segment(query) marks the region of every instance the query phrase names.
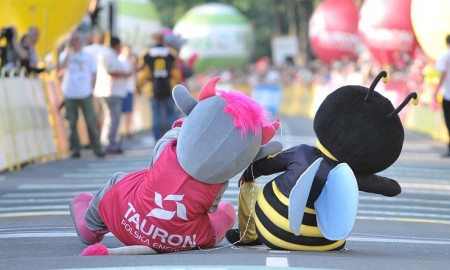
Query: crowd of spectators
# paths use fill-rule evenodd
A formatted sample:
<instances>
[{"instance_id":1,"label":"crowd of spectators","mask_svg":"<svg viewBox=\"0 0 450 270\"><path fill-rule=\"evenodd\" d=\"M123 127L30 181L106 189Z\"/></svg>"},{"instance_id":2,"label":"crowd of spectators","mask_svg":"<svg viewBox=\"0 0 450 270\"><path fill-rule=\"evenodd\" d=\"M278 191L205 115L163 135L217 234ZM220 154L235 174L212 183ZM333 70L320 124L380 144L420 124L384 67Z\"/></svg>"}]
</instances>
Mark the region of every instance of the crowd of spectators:
<instances>
[{"instance_id":1,"label":"crowd of spectators","mask_svg":"<svg viewBox=\"0 0 450 270\"><path fill-rule=\"evenodd\" d=\"M70 122L69 135L69 146L72 158L81 158L81 149L77 125L79 110L83 112L89 137L90 146L97 157L102 157L106 154L122 154L121 139L118 133L122 112L129 112L132 108L132 104L128 102L125 111L123 107L131 88L136 88L128 84L133 82L136 69L135 65L136 61L132 61L133 57L130 52L130 46L124 46L118 37L112 36L106 39L104 31L95 28L83 39L79 32L72 32L60 50L58 65L58 76L61 80L61 87L65 102L66 119Z\"/></svg>"},{"instance_id":2,"label":"crowd of spectators","mask_svg":"<svg viewBox=\"0 0 450 270\"><path fill-rule=\"evenodd\" d=\"M26 33L25 33L20 37L15 26L11 25L0 29L0 42L5 45L0 46L0 66L1 72L5 74L5 76L14 76L20 73L23 69L27 75L37 74L51 69L51 67L42 68L38 66L39 60L35 47L39 39L39 29L34 26L29 27Z\"/></svg>"},{"instance_id":3,"label":"crowd of spectators","mask_svg":"<svg viewBox=\"0 0 450 270\"><path fill-rule=\"evenodd\" d=\"M362 85L368 87L377 74L382 70L386 70L390 78L385 85L380 84L384 91L390 91L402 99L414 90L421 96L421 104L430 105L435 108L433 93L435 86L439 81L439 73L434 70L434 61L428 57L419 49L412 58L406 54L399 57L398 61L388 66L382 66L372 59L368 52L361 54L357 61L346 59L328 64L323 63L318 59L299 64L286 63L281 65L275 65L265 58L242 68L225 70L210 70L203 72L198 72L190 78L189 85L191 89L200 89L201 85L210 77L220 75L222 83L244 89L252 89L260 85L277 85L283 87L302 87L310 90L319 88L325 91L331 91L345 85Z\"/></svg>"},{"instance_id":4,"label":"crowd of spectators","mask_svg":"<svg viewBox=\"0 0 450 270\"><path fill-rule=\"evenodd\" d=\"M394 90L401 95L407 95L411 90L420 93L422 103L434 105L432 97L434 86L438 81L438 74L434 69L434 62L430 59L419 49L413 57L405 54L398 58L397 62L393 63L389 66L380 66L371 58L368 52L362 53L357 61L346 59L329 64L325 64L317 60L308 61L301 64L295 64L289 61L282 65L274 65L265 57L253 63L238 69L222 70L211 70L204 72L198 72L189 78L186 84L192 89L200 89L204 82L212 76L222 76L221 83L226 84L243 86L250 90L259 85L300 86L309 89L316 87L324 89L335 89L346 84L356 84L368 86L376 74L384 68L388 71L390 79L384 89L389 90ZM39 38L39 28L32 26L20 38L14 25L1 28L0 39L2 45L0 49L0 68L4 74L8 75L12 72L17 74L24 68L27 74L36 74L50 69L37 67L39 60L37 56L35 46ZM91 54L98 55L98 48L103 45L104 40L99 40L98 34L93 31L83 38L87 49Z\"/></svg>"}]
</instances>

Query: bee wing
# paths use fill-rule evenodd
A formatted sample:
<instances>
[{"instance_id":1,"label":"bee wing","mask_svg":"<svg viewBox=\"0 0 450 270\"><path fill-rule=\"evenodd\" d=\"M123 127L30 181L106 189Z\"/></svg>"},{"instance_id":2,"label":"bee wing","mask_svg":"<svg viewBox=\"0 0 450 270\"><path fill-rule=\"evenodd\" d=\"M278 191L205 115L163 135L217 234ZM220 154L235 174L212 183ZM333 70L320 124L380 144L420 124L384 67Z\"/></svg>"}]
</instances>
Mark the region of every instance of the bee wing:
<instances>
[{"instance_id":1,"label":"bee wing","mask_svg":"<svg viewBox=\"0 0 450 270\"><path fill-rule=\"evenodd\" d=\"M350 233L354 225L357 213L359 196L358 186L353 172L349 166L345 163L341 163L331 170L327 178L327 181L320 195L314 204L316 212L318 226L324 237L330 240L341 240L346 238Z\"/></svg>"},{"instance_id":2,"label":"bee wing","mask_svg":"<svg viewBox=\"0 0 450 270\"><path fill-rule=\"evenodd\" d=\"M319 158L306 169L299 178L296 183L290 194L289 199L288 215L289 223L290 228L295 235L300 235L300 225L301 227L304 211L314 178L323 158Z\"/></svg>"}]
</instances>

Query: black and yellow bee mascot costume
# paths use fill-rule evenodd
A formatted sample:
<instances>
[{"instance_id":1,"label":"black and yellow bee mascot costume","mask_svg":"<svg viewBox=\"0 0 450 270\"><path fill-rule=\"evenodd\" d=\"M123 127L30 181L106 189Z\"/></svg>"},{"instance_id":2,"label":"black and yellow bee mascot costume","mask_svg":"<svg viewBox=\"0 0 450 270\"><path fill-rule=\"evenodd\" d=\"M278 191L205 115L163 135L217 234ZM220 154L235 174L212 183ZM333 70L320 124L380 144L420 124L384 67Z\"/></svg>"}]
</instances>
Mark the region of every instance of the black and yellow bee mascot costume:
<instances>
[{"instance_id":1,"label":"black and yellow bee mascot costume","mask_svg":"<svg viewBox=\"0 0 450 270\"><path fill-rule=\"evenodd\" d=\"M254 245L263 244L273 249L317 251L338 250L343 248L355 222L357 212L359 191L374 193L386 196L396 196L402 191L397 181L376 174L391 166L398 158L401 152L404 140L404 130L398 114L411 99L417 104L417 93L411 93L396 109L387 98L373 90L381 79L387 80L387 74L384 70L375 79L369 88L361 86L351 85L341 87L328 95L318 109L314 119L314 130L318 139L315 147L303 144L282 151L277 155L253 162L243 173L239 181L240 188L238 214L238 228L229 230L226 235L228 241L235 245ZM262 175L269 175L280 173L262 189L254 180Z\"/></svg>"}]
</instances>

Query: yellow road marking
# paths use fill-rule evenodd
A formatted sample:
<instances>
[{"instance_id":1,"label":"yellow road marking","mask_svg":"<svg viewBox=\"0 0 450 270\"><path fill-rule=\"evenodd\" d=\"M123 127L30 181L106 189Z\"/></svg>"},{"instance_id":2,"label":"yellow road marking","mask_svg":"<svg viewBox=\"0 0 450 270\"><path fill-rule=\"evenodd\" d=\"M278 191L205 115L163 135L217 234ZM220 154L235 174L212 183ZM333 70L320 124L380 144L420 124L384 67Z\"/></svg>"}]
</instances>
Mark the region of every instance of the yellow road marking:
<instances>
[{"instance_id":1,"label":"yellow road marking","mask_svg":"<svg viewBox=\"0 0 450 270\"><path fill-rule=\"evenodd\" d=\"M39 216L58 215L69 215L69 211L42 211L40 212L22 212L4 213L0 213L0 218L16 217L20 217Z\"/></svg>"},{"instance_id":2,"label":"yellow road marking","mask_svg":"<svg viewBox=\"0 0 450 270\"><path fill-rule=\"evenodd\" d=\"M374 220L387 221L406 222L422 223L439 224L443 224L450 225L450 221L446 220L425 219L407 218L384 217L371 217L357 216L357 219L366 220Z\"/></svg>"},{"instance_id":3,"label":"yellow road marking","mask_svg":"<svg viewBox=\"0 0 450 270\"><path fill-rule=\"evenodd\" d=\"M450 221L448 220L425 219L409 218L384 217L377 217L357 216L357 219L362 220L375 220L384 221L403 222L418 223L441 224L450 225ZM37 212L22 212L4 213L0 213L0 218L21 217L43 216L58 215L70 215L69 211L41 211Z\"/></svg>"}]
</instances>

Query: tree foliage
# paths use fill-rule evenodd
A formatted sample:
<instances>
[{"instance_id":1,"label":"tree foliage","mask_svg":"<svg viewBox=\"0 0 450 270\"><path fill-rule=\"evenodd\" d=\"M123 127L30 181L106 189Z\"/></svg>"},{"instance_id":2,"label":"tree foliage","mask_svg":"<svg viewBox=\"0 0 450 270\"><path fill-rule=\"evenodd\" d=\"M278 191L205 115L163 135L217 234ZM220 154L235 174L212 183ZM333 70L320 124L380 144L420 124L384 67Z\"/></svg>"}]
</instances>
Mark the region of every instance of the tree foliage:
<instances>
[{"instance_id":1,"label":"tree foliage","mask_svg":"<svg viewBox=\"0 0 450 270\"><path fill-rule=\"evenodd\" d=\"M312 56L309 46L307 33L308 29L307 24L314 8L322 0L218 0L214 1L202 0L153 0L153 2L160 13L160 18L164 26L172 28L176 23L187 11L196 6L210 2L214 2L228 4L238 9L249 21L254 29L255 37L255 48L252 60L258 59L263 56L271 57L271 43L272 37L282 35L292 35L298 38L300 46L301 58L305 59L313 57Z\"/></svg>"}]
</instances>

